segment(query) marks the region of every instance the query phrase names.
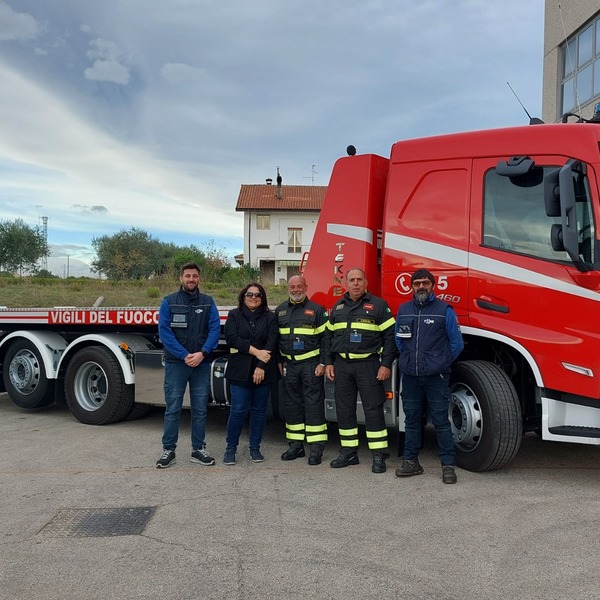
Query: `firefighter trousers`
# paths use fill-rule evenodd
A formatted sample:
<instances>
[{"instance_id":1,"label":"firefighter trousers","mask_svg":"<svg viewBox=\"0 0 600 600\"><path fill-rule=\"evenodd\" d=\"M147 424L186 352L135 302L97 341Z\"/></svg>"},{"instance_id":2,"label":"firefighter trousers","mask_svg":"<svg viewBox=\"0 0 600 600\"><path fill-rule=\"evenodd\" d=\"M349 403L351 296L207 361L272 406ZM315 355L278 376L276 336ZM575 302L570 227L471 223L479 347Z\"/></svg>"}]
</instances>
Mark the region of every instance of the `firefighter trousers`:
<instances>
[{"instance_id":1,"label":"firefighter trousers","mask_svg":"<svg viewBox=\"0 0 600 600\"><path fill-rule=\"evenodd\" d=\"M357 417L357 392L360 396L365 417L365 424L368 447L374 452L388 453L388 442L383 407L385 400L385 392L383 382L377 380L377 374L381 363L377 357L364 360L347 360L337 355L334 362L335 380L335 389L334 396L342 451L357 451L359 444Z\"/></svg>"},{"instance_id":2,"label":"firefighter trousers","mask_svg":"<svg viewBox=\"0 0 600 600\"><path fill-rule=\"evenodd\" d=\"M299 362L291 361L286 362L283 380L284 410L286 425L286 437L289 442L297 442L302 443L305 438L308 444L320 443L324 445L327 440L327 426L324 410L324 378L314 375L318 362L317 358Z\"/></svg>"}]
</instances>

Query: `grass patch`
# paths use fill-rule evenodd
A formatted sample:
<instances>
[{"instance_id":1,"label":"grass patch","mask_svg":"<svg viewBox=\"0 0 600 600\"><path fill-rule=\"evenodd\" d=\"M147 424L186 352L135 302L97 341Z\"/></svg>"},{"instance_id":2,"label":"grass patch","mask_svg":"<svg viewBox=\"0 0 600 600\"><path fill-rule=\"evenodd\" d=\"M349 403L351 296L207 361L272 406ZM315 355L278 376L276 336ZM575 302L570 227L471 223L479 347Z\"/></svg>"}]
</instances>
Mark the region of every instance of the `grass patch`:
<instances>
[{"instance_id":1,"label":"grass patch","mask_svg":"<svg viewBox=\"0 0 600 600\"><path fill-rule=\"evenodd\" d=\"M51 279L38 279L31 277L0 277L0 305L12 308L40 308L60 306L90 307L102 297L101 307L118 307L133 306L158 307L164 296L178 289L179 282L168 277L131 281L111 281L87 278ZM200 290L212 296L218 306L236 306L238 293L244 284L237 286L220 282L203 284ZM275 306L287 298L287 285L265 285L269 306Z\"/></svg>"}]
</instances>

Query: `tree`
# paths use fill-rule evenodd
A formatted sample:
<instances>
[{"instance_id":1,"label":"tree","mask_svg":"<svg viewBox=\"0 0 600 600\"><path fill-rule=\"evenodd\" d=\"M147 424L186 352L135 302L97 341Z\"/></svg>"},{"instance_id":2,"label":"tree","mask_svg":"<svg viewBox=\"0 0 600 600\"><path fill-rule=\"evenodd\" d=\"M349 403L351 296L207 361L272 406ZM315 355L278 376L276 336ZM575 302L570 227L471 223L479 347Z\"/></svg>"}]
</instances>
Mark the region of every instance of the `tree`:
<instances>
[{"instance_id":1,"label":"tree","mask_svg":"<svg viewBox=\"0 0 600 600\"><path fill-rule=\"evenodd\" d=\"M173 251L168 244L164 244L144 230L132 226L129 230L122 230L111 236L94 237L91 243L97 254L97 259L92 262L93 270L105 274L110 280L138 279L145 278L164 272L168 265Z\"/></svg>"},{"instance_id":2,"label":"tree","mask_svg":"<svg viewBox=\"0 0 600 600\"><path fill-rule=\"evenodd\" d=\"M37 262L50 254L49 248L41 228L28 226L23 219L18 218L13 221L0 221L0 269L12 272L35 271Z\"/></svg>"}]
</instances>

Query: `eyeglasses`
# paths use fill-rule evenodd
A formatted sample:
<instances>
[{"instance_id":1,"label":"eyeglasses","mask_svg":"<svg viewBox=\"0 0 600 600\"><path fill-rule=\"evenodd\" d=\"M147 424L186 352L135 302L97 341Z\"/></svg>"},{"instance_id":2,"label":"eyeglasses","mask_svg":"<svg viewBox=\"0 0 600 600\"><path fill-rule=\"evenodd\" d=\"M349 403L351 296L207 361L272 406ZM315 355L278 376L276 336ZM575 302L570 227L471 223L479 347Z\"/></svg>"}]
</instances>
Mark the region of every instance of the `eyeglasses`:
<instances>
[{"instance_id":1,"label":"eyeglasses","mask_svg":"<svg viewBox=\"0 0 600 600\"><path fill-rule=\"evenodd\" d=\"M258 292L246 292L245 295L246 298L260 298L262 297L262 293Z\"/></svg>"},{"instance_id":2,"label":"eyeglasses","mask_svg":"<svg viewBox=\"0 0 600 600\"><path fill-rule=\"evenodd\" d=\"M424 281L416 281L412 284L414 288L426 287L430 287L432 284L432 282L428 280Z\"/></svg>"}]
</instances>

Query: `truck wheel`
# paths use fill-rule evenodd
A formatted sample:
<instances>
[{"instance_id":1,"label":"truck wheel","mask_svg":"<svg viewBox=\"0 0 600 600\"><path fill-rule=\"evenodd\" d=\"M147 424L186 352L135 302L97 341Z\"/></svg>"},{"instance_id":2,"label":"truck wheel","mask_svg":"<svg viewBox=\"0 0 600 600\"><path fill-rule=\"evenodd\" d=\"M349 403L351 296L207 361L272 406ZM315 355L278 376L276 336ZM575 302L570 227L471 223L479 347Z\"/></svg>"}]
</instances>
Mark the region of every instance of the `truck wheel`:
<instances>
[{"instance_id":1,"label":"truck wheel","mask_svg":"<svg viewBox=\"0 0 600 600\"><path fill-rule=\"evenodd\" d=\"M23 409L35 409L45 407L54 402L55 380L49 380L46 375L45 367L40 355L34 344L28 340L18 340L10 345L3 364L3 379L6 390L13 403Z\"/></svg>"},{"instance_id":2,"label":"truck wheel","mask_svg":"<svg viewBox=\"0 0 600 600\"><path fill-rule=\"evenodd\" d=\"M146 416L151 412L154 407L153 405L138 403L134 403L130 411L123 420L128 421L140 419Z\"/></svg>"},{"instance_id":3,"label":"truck wheel","mask_svg":"<svg viewBox=\"0 0 600 600\"><path fill-rule=\"evenodd\" d=\"M451 395L449 413L455 444L457 465L465 469L478 472L499 469L509 464L515 457L519 449L522 436L522 414L518 396L507 374L495 364L484 361L465 361L454 364L450 387Z\"/></svg>"},{"instance_id":4,"label":"truck wheel","mask_svg":"<svg viewBox=\"0 0 600 600\"><path fill-rule=\"evenodd\" d=\"M126 417L133 407L134 401L133 386L125 383L121 368L117 360L109 350L100 346L93 346L82 349L74 356L67 367L65 381L65 395L68 407L76 419L85 424L102 425L113 423L121 420Z\"/></svg>"}]
</instances>

